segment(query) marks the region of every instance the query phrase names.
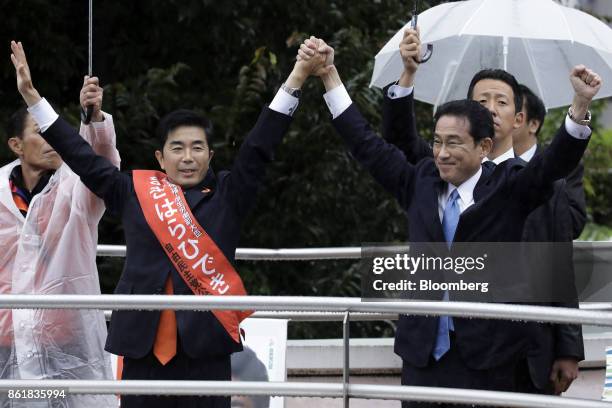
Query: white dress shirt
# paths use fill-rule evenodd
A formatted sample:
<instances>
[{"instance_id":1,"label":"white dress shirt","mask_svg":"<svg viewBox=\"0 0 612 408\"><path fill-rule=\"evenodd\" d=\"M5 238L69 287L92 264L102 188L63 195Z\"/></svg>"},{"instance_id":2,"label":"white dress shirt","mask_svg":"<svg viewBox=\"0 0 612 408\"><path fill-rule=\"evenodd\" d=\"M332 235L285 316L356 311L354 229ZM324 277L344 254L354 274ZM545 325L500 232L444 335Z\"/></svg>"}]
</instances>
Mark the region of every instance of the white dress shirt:
<instances>
[{"instance_id":1,"label":"white dress shirt","mask_svg":"<svg viewBox=\"0 0 612 408\"><path fill-rule=\"evenodd\" d=\"M482 167L480 167L476 173L460 185L455 187L452 183L447 183L446 189L438 193L438 209L440 220L442 223L444 211L448 201L448 199L452 192L456 189L459 195L457 202L459 206L460 213L462 213L474 203L473 193L476 185L482 174Z\"/></svg>"},{"instance_id":2,"label":"white dress shirt","mask_svg":"<svg viewBox=\"0 0 612 408\"><path fill-rule=\"evenodd\" d=\"M535 154L537 148L537 144L534 144L534 145L521 155L519 157L526 162L528 162L532 159Z\"/></svg>"},{"instance_id":3,"label":"white dress shirt","mask_svg":"<svg viewBox=\"0 0 612 408\"><path fill-rule=\"evenodd\" d=\"M497 165L509 159L512 159L516 157L513 149L512 147L494 159L491 160L493 163ZM482 160L483 163L490 160L486 157Z\"/></svg>"}]
</instances>

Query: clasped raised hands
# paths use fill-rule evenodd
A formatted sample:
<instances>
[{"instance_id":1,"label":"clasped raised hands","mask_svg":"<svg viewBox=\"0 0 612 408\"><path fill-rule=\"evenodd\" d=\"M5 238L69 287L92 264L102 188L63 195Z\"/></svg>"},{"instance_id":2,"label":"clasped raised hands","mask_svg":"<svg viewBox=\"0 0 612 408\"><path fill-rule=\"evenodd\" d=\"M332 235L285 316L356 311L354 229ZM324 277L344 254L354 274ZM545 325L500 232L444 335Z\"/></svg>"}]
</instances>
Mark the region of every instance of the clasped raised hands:
<instances>
[{"instance_id":1,"label":"clasped raised hands","mask_svg":"<svg viewBox=\"0 0 612 408\"><path fill-rule=\"evenodd\" d=\"M305 40L300 46L297 57L298 64L303 63L307 64L310 67L309 74L320 77L329 73L333 66L334 62L334 49L321 39L311 36L310 38Z\"/></svg>"}]
</instances>

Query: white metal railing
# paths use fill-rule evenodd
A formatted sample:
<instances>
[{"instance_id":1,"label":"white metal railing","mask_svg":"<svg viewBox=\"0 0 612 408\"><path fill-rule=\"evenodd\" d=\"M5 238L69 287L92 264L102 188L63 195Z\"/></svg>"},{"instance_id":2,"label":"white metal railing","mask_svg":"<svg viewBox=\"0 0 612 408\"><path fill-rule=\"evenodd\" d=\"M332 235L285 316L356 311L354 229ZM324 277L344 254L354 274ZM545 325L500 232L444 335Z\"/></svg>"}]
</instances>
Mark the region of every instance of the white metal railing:
<instances>
[{"instance_id":1,"label":"white metal railing","mask_svg":"<svg viewBox=\"0 0 612 408\"><path fill-rule=\"evenodd\" d=\"M179 295L23 295L4 294L0 296L0 308L23 309L64 309L77 308L81 309L144 310L210 310L214 309L307 312L319 311L377 313L398 313L416 315L447 315L457 317L467 317L561 323L587 324L601 326L612 326L612 312L596 310L584 310L544 306L463 302L417 301L363 301L359 298L327 297L265 296L201 296Z\"/></svg>"},{"instance_id":2,"label":"white metal railing","mask_svg":"<svg viewBox=\"0 0 612 408\"><path fill-rule=\"evenodd\" d=\"M158 394L161 388L165 394L182 395L269 395L343 398L344 406L348 408L350 398L396 399L435 402L472 403L496 406L533 407L602 407L611 405L602 402L525 394L472 390L461 390L441 388L368 385L352 385L349 381L349 325L351 313L399 313L423 315L449 315L457 317L491 318L560 323L585 323L604 326L612 326L612 312L597 310L584 310L539 306L461 302L420 302L415 301L393 302L364 302L357 298L237 296L139 295L0 295L0 308L48 308L53 309L76 308L84 309L145 310L209 310L214 309L237 310L254 309L271 312L286 311L301 313L310 313L323 311L343 313L343 382L336 384L260 383L167 381L157 382L128 380L124 381L52 380L0 380L0 390L33 389L48 389L52 386L63 389L69 393L142 394Z\"/></svg>"},{"instance_id":3,"label":"white metal railing","mask_svg":"<svg viewBox=\"0 0 612 408\"><path fill-rule=\"evenodd\" d=\"M574 408L610 408L610 404L605 402L572 398L529 394L448 388L405 386L392 386L360 384L285 382L245 382L223 381L168 381L142 380L104 381L80 380L0 380L0 392L40 389L51 390L62 390L70 394L174 395L211 395L218 396L241 395L255 396L264 395L290 397L307 397L342 398L345 394L350 398L396 400L475 404L500 407L547 408L553 407Z\"/></svg>"},{"instance_id":4,"label":"white metal railing","mask_svg":"<svg viewBox=\"0 0 612 408\"><path fill-rule=\"evenodd\" d=\"M278 249L256 248L236 248L236 260L264 260L287 261L314 260L345 259L357 259L361 258L361 247L320 247L316 248L284 248ZM97 248L97 256L120 257L124 257L126 252L126 247L123 245L112 245L100 244ZM612 250L612 242L608 241L574 241L574 248L578 249L593 248L599 249ZM399 247L390 245L388 248L393 249Z\"/></svg>"},{"instance_id":5,"label":"white metal railing","mask_svg":"<svg viewBox=\"0 0 612 408\"><path fill-rule=\"evenodd\" d=\"M357 259L361 258L361 247L330 247L322 248L303 248L281 249L249 248L238 248L236 251L236 259L241 260L265 260L288 261L343 259ZM104 245L102 244L97 247L97 256L120 257L124 257L126 253L126 247L123 245Z\"/></svg>"},{"instance_id":6,"label":"white metal railing","mask_svg":"<svg viewBox=\"0 0 612 408\"><path fill-rule=\"evenodd\" d=\"M138 394L157 395L161 389L164 395L264 395L294 397L322 397L343 398L345 408L350 398L408 400L430 402L471 403L494 406L533 407L610 407L610 404L598 401L527 394L475 390L423 387L349 384L349 320L379 320L396 319L398 314L437 315L560 323L588 324L602 326L612 326L612 303L586 304L580 306L582 310L540 306L462 302L388 301L363 301L358 298L249 296L219 297L147 295L0 295L0 308L39 308L60 309L64 308L130 310L136 309L147 310L210 310L214 309L237 310L253 309L258 310L253 317L279 317L303 321L343 320L343 382L334 384L324 383L168 381L17 380L0 380L0 391L42 389L62 389L75 394ZM361 247L331 248L262 249L252 248L238 248L235 259L248 260L296 260L361 259ZM98 256L125 257L125 246L98 245ZM574 247L612 250L612 242L575 242Z\"/></svg>"}]
</instances>

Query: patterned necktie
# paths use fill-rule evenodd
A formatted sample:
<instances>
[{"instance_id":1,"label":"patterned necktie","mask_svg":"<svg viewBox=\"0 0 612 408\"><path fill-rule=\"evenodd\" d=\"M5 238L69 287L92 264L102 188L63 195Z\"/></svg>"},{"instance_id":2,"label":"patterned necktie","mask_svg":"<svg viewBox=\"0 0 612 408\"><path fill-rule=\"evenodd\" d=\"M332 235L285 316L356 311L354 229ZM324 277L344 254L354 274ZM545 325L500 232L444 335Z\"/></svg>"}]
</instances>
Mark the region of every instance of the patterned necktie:
<instances>
[{"instance_id":1,"label":"patterned necktie","mask_svg":"<svg viewBox=\"0 0 612 408\"><path fill-rule=\"evenodd\" d=\"M449 197L443 214L442 227L447 244L450 249L452 243L460 216L459 206L457 202L459 195L456 188ZM432 354L437 361L450 349L450 338L449 331L454 329L454 325L451 317L447 316L441 316L439 317L436 341ZM448 291L444 291L443 301L449 301L449 296Z\"/></svg>"},{"instance_id":2,"label":"patterned necktie","mask_svg":"<svg viewBox=\"0 0 612 408\"><path fill-rule=\"evenodd\" d=\"M442 226L446 242L450 249L451 244L453 240L459 219L460 215L459 204L458 206L457 199L460 197L456 188L450 195L443 213Z\"/></svg>"}]
</instances>

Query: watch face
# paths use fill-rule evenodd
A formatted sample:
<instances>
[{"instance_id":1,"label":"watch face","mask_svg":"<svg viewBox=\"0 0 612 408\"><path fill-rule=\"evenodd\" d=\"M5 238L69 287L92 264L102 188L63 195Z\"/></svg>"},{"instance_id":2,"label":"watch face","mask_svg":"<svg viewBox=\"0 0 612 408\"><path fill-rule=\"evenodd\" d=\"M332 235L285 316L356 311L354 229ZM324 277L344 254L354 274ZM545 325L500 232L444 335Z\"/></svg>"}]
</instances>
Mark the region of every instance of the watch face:
<instances>
[{"instance_id":1,"label":"watch face","mask_svg":"<svg viewBox=\"0 0 612 408\"><path fill-rule=\"evenodd\" d=\"M285 92L294 97L299 98L301 95L301 89L299 88L291 88L287 86L283 83L281 86L281 87Z\"/></svg>"}]
</instances>

